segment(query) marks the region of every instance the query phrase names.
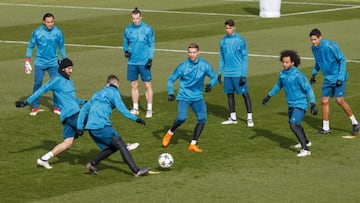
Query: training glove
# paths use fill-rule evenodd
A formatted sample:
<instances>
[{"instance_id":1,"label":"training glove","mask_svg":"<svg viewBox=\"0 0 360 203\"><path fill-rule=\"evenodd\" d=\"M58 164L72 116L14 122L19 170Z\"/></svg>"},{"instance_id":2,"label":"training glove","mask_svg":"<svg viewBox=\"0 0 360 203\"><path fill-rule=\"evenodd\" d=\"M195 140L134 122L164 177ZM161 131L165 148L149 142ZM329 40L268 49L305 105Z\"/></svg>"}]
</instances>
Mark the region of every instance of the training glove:
<instances>
[{"instance_id":1,"label":"training glove","mask_svg":"<svg viewBox=\"0 0 360 203\"><path fill-rule=\"evenodd\" d=\"M268 95L262 100L262 104L265 105L267 105L268 101L272 98Z\"/></svg>"},{"instance_id":2,"label":"training glove","mask_svg":"<svg viewBox=\"0 0 360 203\"><path fill-rule=\"evenodd\" d=\"M131 57L131 53L129 51L125 51L125 58L130 58Z\"/></svg>"},{"instance_id":3,"label":"training glove","mask_svg":"<svg viewBox=\"0 0 360 203\"><path fill-rule=\"evenodd\" d=\"M218 82L221 83L222 83L222 76L220 75L218 75Z\"/></svg>"},{"instance_id":4,"label":"training glove","mask_svg":"<svg viewBox=\"0 0 360 203\"><path fill-rule=\"evenodd\" d=\"M148 60L145 66L146 69L150 69L152 66L152 59L148 59Z\"/></svg>"},{"instance_id":5,"label":"training glove","mask_svg":"<svg viewBox=\"0 0 360 203\"><path fill-rule=\"evenodd\" d=\"M315 80L316 75L312 75L312 77L310 79L310 84L312 84L316 83L316 78Z\"/></svg>"},{"instance_id":6,"label":"training glove","mask_svg":"<svg viewBox=\"0 0 360 203\"><path fill-rule=\"evenodd\" d=\"M205 88L206 93L207 92L210 92L212 90L212 86L209 84L207 84Z\"/></svg>"},{"instance_id":7,"label":"training glove","mask_svg":"<svg viewBox=\"0 0 360 203\"><path fill-rule=\"evenodd\" d=\"M30 58L26 58L25 62L24 69L25 74L30 74L32 70L32 68L30 62Z\"/></svg>"},{"instance_id":8,"label":"training glove","mask_svg":"<svg viewBox=\"0 0 360 203\"><path fill-rule=\"evenodd\" d=\"M146 124L145 120L141 119L142 118L137 118L136 121L138 123L145 126Z\"/></svg>"},{"instance_id":9,"label":"training glove","mask_svg":"<svg viewBox=\"0 0 360 203\"><path fill-rule=\"evenodd\" d=\"M75 133L75 138L79 137L83 135L83 130L79 129L77 129Z\"/></svg>"},{"instance_id":10,"label":"training glove","mask_svg":"<svg viewBox=\"0 0 360 203\"><path fill-rule=\"evenodd\" d=\"M317 115L318 111L318 110L315 103L311 103L311 106L310 111L312 115Z\"/></svg>"},{"instance_id":11,"label":"training glove","mask_svg":"<svg viewBox=\"0 0 360 203\"><path fill-rule=\"evenodd\" d=\"M21 108L26 106L27 105L28 105L27 101L16 101L15 104L16 107Z\"/></svg>"},{"instance_id":12,"label":"training glove","mask_svg":"<svg viewBox=\"0 0 360 203\"><path fill-rule=\"evenodd\" d=\"M246 84L246 77L240 77L239 84L239 86L242 86Z\"/></svg>"},{"instance_id":13,"label":"training glove","mask_svg":"<svg viewBox=\"0 0 360 203\"><path fill-rule=\"evenodd\" d=\"M342 81L341 80L337 80L335 84L337 86L335 87L340 87L342 85Z\"/></svg>"},{"instance_id":14,"label":"training glove","mask_svg":"<svg viewBox=\"0 0 360 203\"><path fill-rule=\"evenodd\" d=\"M175 96L173 94L169 94L171 95L168 95L168 101L174 101L175 100Z\"/></svg>"}]
</instances>

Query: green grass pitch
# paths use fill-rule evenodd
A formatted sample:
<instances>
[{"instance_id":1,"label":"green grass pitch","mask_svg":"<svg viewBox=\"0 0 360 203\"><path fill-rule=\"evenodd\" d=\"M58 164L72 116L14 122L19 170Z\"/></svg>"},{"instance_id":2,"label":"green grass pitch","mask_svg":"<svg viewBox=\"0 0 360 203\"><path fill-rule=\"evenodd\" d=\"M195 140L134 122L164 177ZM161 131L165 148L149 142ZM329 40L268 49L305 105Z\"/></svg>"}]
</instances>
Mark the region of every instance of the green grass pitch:
<instances>
[{"instance_id":1,"label":"green grass pitch","mask_svg":"<svg viewBox=\"0 0 360 203\"><path fill-rule=\"evenodd\" d=\"M283 1L281 7L282 17L273 19L259 18L259 1L231 0L172 0L164 1L126 0L120 1L70 0L50 1L0 0L0 85L0 127L0 202L7 202L321 202L360 202L360 165L359 138L345 140L341 137L350 133L352 124L337 104L332 99L330 124L333 132L327 136L313 135L322 125L321 115L313 116L307 113L303 123L306 134L313 143L311 157L296 158L297 150L292 146L298 142L287 124L287 107L283 91L272 99L267 106L262 106L261 101L274 84L282 67L277 56L284 49L296 49L302 58L301 70L310 78L313 62L308 35L310 30L316 27L322 31L323 37L338 42L347 59L347 69L350 74L345 97L360 120L360 56L360 2L356 0L291 0ZM74 61L75 67L71 77L75 84L78 97L87 99L97 90L103 87L109 74L117 74L121 79L120 90L129 109L131 104L129 83L126 79L126 61L121 50L123 30L131 21L130 12L135 6L143 11L143 21L153 26L156 38L156 52L153 64L154 117L147 120L147 126L141 126L128 120L115 111L111 117L113 124L126 142L140 142L140 147L131 153L139 167L149 166L160 174L134 178L118 153L98 164L99 176L93 176L86 173L84 167L99 151L87 133L76 141L71 149L52 159L53 169L47 170L36 166L36 159L62 140L62 127L57 116L51 113L51 93L44 94L40 100L40 108L45 109L35 117L28 116L30 108L16 109L14 105L15 100L25 99L32 91L33 75L24 75L23 70L25 50L32 30L39 25L43 14L49 11L56 16L56 24L64 31L67 54ZM200 43L201 56L209 61L217 72L219 41L224 34L224 21L232 17L236 22L237 31L247 39L249 51L249 88L253 104L255 128L248 128L245 123L246 113L242 97L236 96L236 109L240 123L226 127L220 124L228 115L227 101L221 85L217 85L212 92L204 94L208 109L208 119L199 142L203 152L198 154L187 152L187 145L192 136L195 120L194 115L190 110L188 120L176 131L169 147L165 149L161 147L161 138L168 129L176 115L176 103L167 101L167 78L176 66L187 57L186 48L190 42ZM160 169L157 162L158 155L165 152L172 154L176 163L168 170ZM322 76L314 86L319 110ZM145 100L143 94L140 99L141 117L144 117ZM139 91L144 92L142 85Z\"/></svg>"}]
</instances>

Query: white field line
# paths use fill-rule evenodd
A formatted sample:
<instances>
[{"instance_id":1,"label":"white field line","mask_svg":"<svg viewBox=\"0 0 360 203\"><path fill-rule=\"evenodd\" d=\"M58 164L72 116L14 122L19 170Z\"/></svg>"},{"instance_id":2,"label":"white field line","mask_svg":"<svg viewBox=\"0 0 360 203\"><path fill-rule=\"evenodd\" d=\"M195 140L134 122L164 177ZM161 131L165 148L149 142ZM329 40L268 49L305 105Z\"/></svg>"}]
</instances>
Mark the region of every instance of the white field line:
<instances>
[{"instance_id":1,"label":"white field line","mask_svg":"<svg viewBox=\"0 0 360 203\"><path fill-rule=\"evenodd\" d=\"M282 1L281 4L289 4L306 5L312 5L327 6L344 7L348 6L351 7L358 6L360 5L343 4L338 4L324 3L308 2L292 2ZM235 2L259 2L259 0L226 0L224 1Z\"/></svg>"},{"instance_id":2,"label":"white field line","mask_svg":"<svg viewBox=\"0 0 360 203\"><path fill-rule=\"evenodd\" d=\"M93 45L73 44L67 44L64 46L73 47L78 47L104 49L123 49L123 47L121 46L113 46L97 45ZM188 52L186 50L166 49L159 48L154 50L161 52L170 52L180 53L184 53ZM28 44L28 42L22 41L14 41L4 40L0 40L0 43L7 44ZM279 56L272 55L254 54L250 54L248 55L252 57L269 58L278 58ZM203 51L201 51L202 54L217 55L219 54L219 52ZM301 59L306 60L314 60L314 58L310 57L301 57ZM347 62L356 63L360 63L360 60L347 60Z\"/></svg>"}]
</instances>

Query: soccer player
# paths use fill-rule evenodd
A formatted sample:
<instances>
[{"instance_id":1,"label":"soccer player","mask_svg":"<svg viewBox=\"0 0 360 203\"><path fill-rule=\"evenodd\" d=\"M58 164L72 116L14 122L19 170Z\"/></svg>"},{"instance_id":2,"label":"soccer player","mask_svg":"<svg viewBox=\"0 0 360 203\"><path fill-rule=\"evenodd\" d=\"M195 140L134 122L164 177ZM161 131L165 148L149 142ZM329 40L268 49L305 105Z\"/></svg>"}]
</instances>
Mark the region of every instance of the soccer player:
<instances>
[{"instance_id":1,"label":"soccer player","mask_svg":"<svg viewBox=\"0 0 360 203\"><path fill-rule=\"evenodd\" d=\"M20 101L16 102L16 107L24 107L29 104L31 104L38 98L43 94L51 90L54 92L54 96L59 99L59 106L62 111L60 116L60 120L63 125L63 142L57 145L50 151L44 155L37 159L37 164L48 169L52 168L48 161L55 156L68 149L71 147L74 141L81 134L77 134L77 120L80 109L79 105L86 103L86 101L76 98L75 88L73 83L70 79L70 76L73 70L73 62L68 58L64 58L59 66L58 71L59 74L48 81L24 101Z\"/></svg>"},{"instance_id":2,"label":"soccer player","mask_svg":"<svg viewBox=\"0 0 360 203\"><path fill-rule=\"evenodd\" d=\"M250 95L249 96L248 89L247 75L248 67L248 52L247 45L245 39L236 32L235 23L232 19L225 20L225 29L226 35L221 39L220 44L220 61L218 71L218 80L220 84L221 82L222 73L224 72L224 93L227 94L228 103L230 114L228 120L222 122L222 124L237 124L237 118L235 108L235 100L234 93L242 94L246 106L247 114L247 123L248 127L253 127L254 123L252 117L252 111Z\"/></svg>"},{"instance_id":3,"label":"soccer player","mask_svg":"<svg viewBox=\"0 0 360 203\"><path fill-rule=\"evenodd\" d=\"M197 122L191 142L188 148L189 151L198 152L202 152L197 143L205 124L207 117L207 111L205 102L203 98L203 91L204 81L206 76L210 77L211 81L206 86L205 91L210 92L216 83L217 79L216 75L211 65L205 60L199 56L199 46L195 43L190 43L188 47L188 59L180 63L168 79L168 101L175 101L174 90L174 82L179 78L179 87L177 96L178 106L178 115L170 128L162 139L162 146L167 147L170 143L170 141L175 131L180 125L184 123L187 118L187 112L190 105L197 118Z\"/></svg>"},{"instance_id":4,"label":"soccer player","mask_svg":"<svg viewBox=\"0 0 360 203\"><path fill-rule=\"evenodd\" d=\"M145 95L147 103L147 109L145 117L147 118L151 118L153 113L153 91L151 82L152 78L151 71L152 63L154 55L154 42L155 44L154 30L147 24L142 21L142 16L141 11L136 7L131 14L132 20L132 24L126 27L123 37L123 49L125 53L125 57L128 59L127 76L127 80L130 81L131 87L131 94L132 98L133 106L131 113L135 115L139 115L139 101L138 78L139 73L144 84L145 88Z\"/></svg>"},{"instance_id":5,"label":"soccer player","mask_svg":"<svg viewBox=\"0 0 360 203\"><path fill-rule=\"evenodd\" d=\"M119 150L124 161L129 167L135 177L147 174L150 168L138 168L134 162L132 156L128 151L127 146L119 135L112 126L109 118L114 108L115 108L122 114L129 119L143 125L146 124L144 120L130 113L121 99L121 95L118 89L119 85L119 79L114 75L109 75L107 81L107 85L102 89L96 92L88 102L81 109L77 123L78 131L83 132L84 129L89 130L90 135L101 151L91 162L86 165L86 170L93 174L98 174L96 166L99 162Z\"/></svg>"},{"instance_id":6,"label":"soccer player","mask_svg":"<svg viewBox=\"0 0 360 203\"><path fill-rule=\"evenodd\" d=\"M50 13L46 13L43 17L43 24L37 28L33 31L27 48L26 53L25 65L24 70L26 74L30 74L32 69L30 62L31 57L33 49L37 46L37 48L34 63L35 72L34 76L34 80L33 93L41 87L45 72L47 71L51 79L57 75L58 67L58 53L57 49L59 48L60 53L62 59L66 58L66 53L64 43L64 37L62 31L55 25L55 19L54 15ZM59 115L61 114L58 101L58 98L55 97L55 93L53 93L53 112ZM36 116L39 111L38 108L39 99L38 98L33 101L32 105L31 116Z\"/></svg>"},{"instance_id":7,"label":"soccer player","mask_svg":"<svg viewBox=\"0 0 360 203\"><path fill-rule=\"evenodd\" d=\"M322 87L322 99L321 97L322 111L323 125L318 134L326 134L330 133L329 115L330 111L330 106L329 102L330 98L335 96L335 99L338 105L342 108L349 118L352 124L352 131L351 136L344 136L344 138L353 138L358 133L359 129L359 124L354 115L351 108L344 98L345 96L346 83L348 79L348 75L346 69L346 60L341 50L336 42L324 39L322 37L320 30L315 28L309 33L310 40L312 44L311 49L313 53L315 60L315 64L312 72L312 76L309 82L312 84L316 82L316 76L321 69L324 77L324 81Z\"/></svg>"},{"instance_id":8,"label":"soccer player","mask_svg":"<svg viewBox=\"0 0 360 203\"><path fill-rule=\"evenodd\" d=\"M286 50L282 52L281 51L280 60L283 66L283 69L280 73L279 78L277 82L273 88L263 100L261 104L266 105L269 100L283 88L284 89L288 106L288 110L289 124L291 129L297 138L300 143L294 146L297 148L301 148L301 152L296 155L299 157L303 157L311 155L309 148L311 146L311 142L307 138L301 123L308 108L308 95L310 100L311 105L310 110L313 115L316 115L318 111L316 105L315 96L310 84L305 76L298 68L300 62L300 58L295 51L290 50Z\"/></svg>"}]
</instances>

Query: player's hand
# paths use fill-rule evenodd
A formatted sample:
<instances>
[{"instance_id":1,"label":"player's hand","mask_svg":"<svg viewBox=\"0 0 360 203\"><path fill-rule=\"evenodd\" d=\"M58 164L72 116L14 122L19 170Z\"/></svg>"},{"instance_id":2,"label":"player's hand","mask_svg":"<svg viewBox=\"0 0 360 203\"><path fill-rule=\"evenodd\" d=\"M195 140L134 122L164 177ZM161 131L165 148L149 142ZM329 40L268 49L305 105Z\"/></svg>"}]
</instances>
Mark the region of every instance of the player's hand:
<instances>
[{"instance_id":1,"label":"player's hand","mask_svg":"<svg viewBox=\"0 0 360 203\"><path fill-rule=\"evenodd\" d=\"M32 68L30 62L30 58L26 58L25 61L24 70L25 74L30 74L32 70Z\"/></svg>"},{"instance_id":2,"label":"player's hand","mask_svg":"<svg viewBox=\"0 0 360 203\"><path fill-rule=\"evenodd\" d=\"M125 58L130 58L131 57L131 53L129 51L125 51Z\"/></svg>"},{"instance_id":3,"label":"player's hand","mask_svg":"<svg viewBox=\"0 0 360 203\"><path fill-rule=\"evenodd\" d=\"M222 81L222 76L220 75L218 75L218 81L221 85Z\"/></svg>"},{"instance_id":4,"label":"player's hand","mask_svg":"<svg viewBox=\"0 0 360 203\"><path fill-rule=\"evenodd\" d=\"M240 77L239 84L239 86L242 86L246 84L246 77Z\"/></svg>"},{"instance_id":5,"label":"player's hand","mask_svg":"<svg viewBox=\"0 0 360 203\"><path fill-rule=\"evenodd\" d=\"M173 94L169 94L171 95L168 95L168 101L174 101L175 100L175 96Z\"/></svg>"},{"instance_id":6,"label":"player's hand","mask_svg":"<svg viewBox=\"0 0 360 203\"><path fill-rule=\"evenodd\" d=\"M148 69L150 69L152 66L152 59L148 59L147 63L145 64L145 68Z\"/></svg>"},{"instance_id":7,"label":"player's hand","mask_svg":"<svg viewBox=\"0 0 360 203\"><path fill-rule=\"evenodd\" d=\"M77 129L75 133L75 138L77 138L81 136L82 136L84 131L80 129Z\"/></svg>"},{"instance_id":8,"label":"player's hand","mask_svg":"<svg viewBox=\"0 0 360 203\"><path fill-rule=\"evenodd\" d=\"M268 95L262 100L262 104L265 105L267 105L268 101L272 98Z\"/></svg>"},{"instance_id":9,"label":"player's hand","mask_svg":"<svg viewBox=\"0 0 360 203\"><path fill-rule=\"evenodd\" d=\"M207 84L205 88L206 93L207 92L210 92L212 90L212 86L209 84Z\"/></svg>"},{"instance_id":10,"label":"player's hand","mask_svg":"<svg viewBox=\"0 0 360 203\"><path fill-rule=\"evenodd\" d=\"M312 115L317 115L318 111L318 110L315 103L311 103L310 111Z\"/></svg>"},{"instance_id":11,"label":"player's hand","mask_svg":"<svg viewBox=\"0 0 360 203\"><path fill-rule=\"evenodd\" d=\"M336 86L337 87L343 86L342 85L342 81L341 80L337 80L335 84Z\"/></svg>"},{"instance_id":12,"label":"player's hand","mask_svg":"<svg viewBox=\"0 0 360 203\"><path fill-rule=\"evenodd\" d=\"M316 76L317 75L312 75L312 77L310 79L310 84L312 84L316 83L316 78L315 80Z\"/></svg>"},{"instance_id":13,"label":"player's hand","mask_svg":"<svg viewBox=\"0 0 360 203\"><path fill-rule=\"evenodd\" d=\"M137 118L136 121L138 123L145 126L146 124L145 120L141 119L142 118Z\"/></svg>"},{"instance_id":14,"label":"player's hand","mask_svg":"<svg viewBox=\"0 0 360 203\"><path fill-rule=\"evenodd\" d=\"M26 101L16 101L15 104L16 107L21 108L26 106L27 104L28 106L28 102Z\"/></svg>"}]
</instances>

